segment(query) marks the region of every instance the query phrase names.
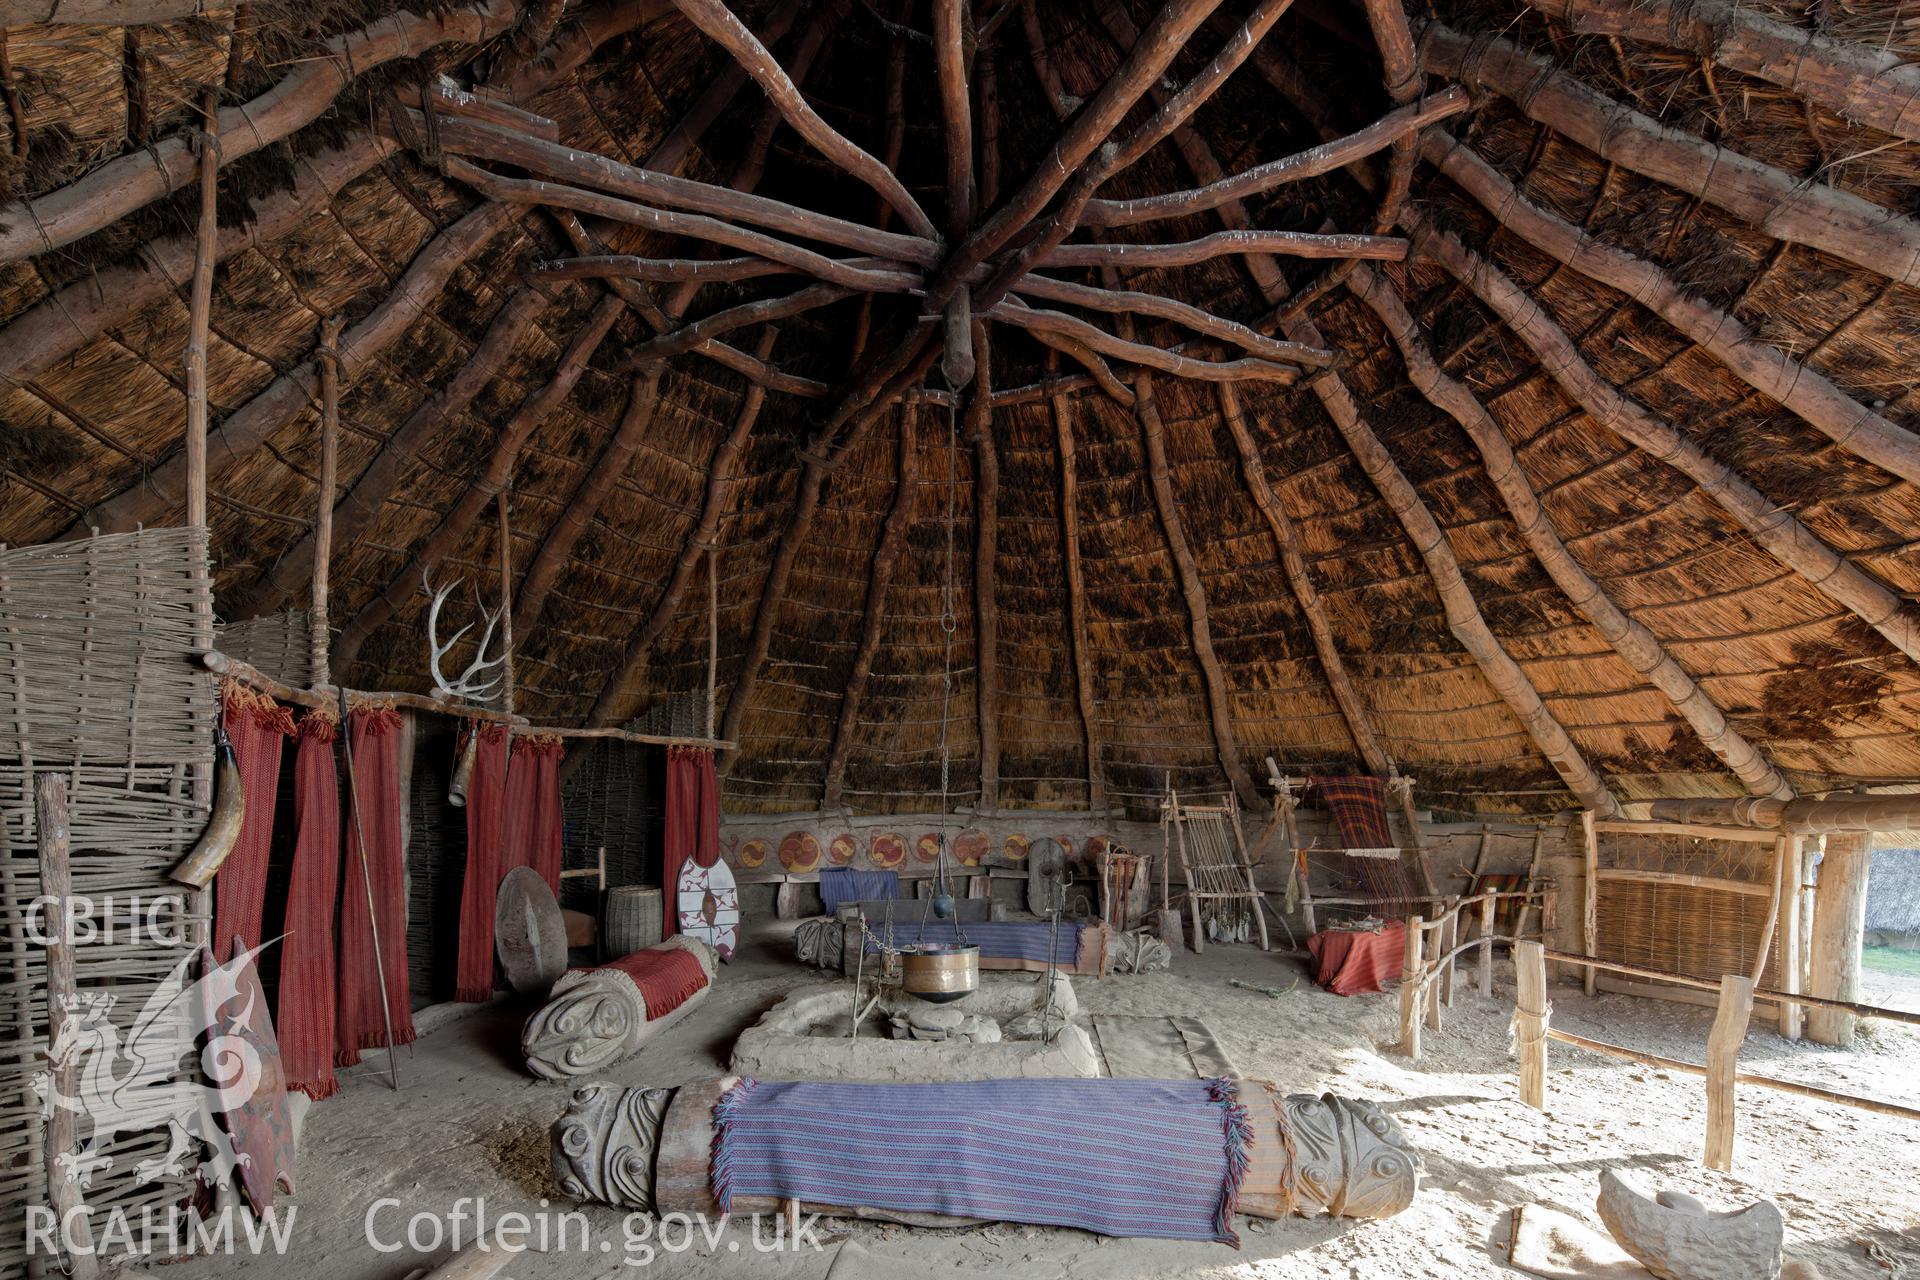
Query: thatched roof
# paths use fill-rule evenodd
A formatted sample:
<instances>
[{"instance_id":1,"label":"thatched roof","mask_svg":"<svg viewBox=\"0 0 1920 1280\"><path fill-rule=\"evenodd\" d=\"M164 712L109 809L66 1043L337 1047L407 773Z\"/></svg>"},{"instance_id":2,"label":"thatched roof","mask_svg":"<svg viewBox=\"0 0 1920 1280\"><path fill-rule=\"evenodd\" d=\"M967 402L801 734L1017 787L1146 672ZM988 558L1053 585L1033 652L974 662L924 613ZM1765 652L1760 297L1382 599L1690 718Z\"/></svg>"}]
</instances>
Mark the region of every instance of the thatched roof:
<instances>
[{"instance_id":1,"label":"thatched roof","mask_svg":"<svg viewBox=\"0 0 1920 1280\"><path fill-rule=\"evenodd\" d=\"M1920 848L1882 848L1873 851L1869 877L1865 924L1866 929L1896 932L1920 932Z\"/></svg>"},{"instance_id":2,"label":"thatched roof","mask_svg":"<svg viewBox=\"0 0 1920 1280\"><path fill-rule=\"evenodd\" d=\"M229 107L210 345L212 540L228 620L304 602L319 445L311 369L325 316L346 316L341 494L371 475L334 554L332 617L358 648L340 677L358 688L425 688L420 555L489 586L498 572L486 470L504 430L528 432L510 474L514 565L541 606L517 631L518 709L545 723L617 719L706 684L705 541L719 546L719 702L740 745L725 786L730 809L814 808L837 769L841 802L861 810L923 806L939 791L943 703L955 800L971 803L986 771L1002 805L1144 804L1166 784L1214 792L1265 767L1320 774L1396 765L1440 809L1555 809L1588 779L1624 800L1920 781L1920 494L1913 485L1920 331L1920 122L1854 90L1913 78L1920 36L1886 0L1820 7L1821 62L1790 88L1743 64L1716 6L1459 0L1412 22L1425 75L1393 97L1368 13L1335 0L1301 0L1182 130L1100 190L1102 200L1177 191L1308 148L1456 83L1472 104L1429 128L1405 206L1393 209L1390 151L1246 199L1252 227L1412 235L1413 255L1335 277L1299 323L1270 324L1277 298L1314 289L1335 264L1281 256L1054 274L1173 298L1336 354L1332 374L1230 386L1156 373L1146 412L1077 377L1052 396L993 406L984 447L940 403L891 401L853 436L818 437L836 393L916 322L915 298L859 295L784 319L725 337L786 376L769 390L699 351L671 356L653 387L621 364L656 326L593 279L526 279L533 264L582 252L550 210L484 203L433 139L369 131L433 76L500 89L577 149L639 166L728 75L730 57L659 0L453 6L265 2L201 13L139 26L24 25L5 30L0 83L0 541L29 544L129 518L176 521L195 197L188 137L206 85ZM827 125L895 166L911 196L942 222L947 157L927 4L814 0L770 46ZM974 0L979 66L991 64L998 128L979 130L1006 194L1036 171L1069 114L1112 76L1148 4ZM772 132L757 193L872 227L876 196L787 127ZM677 172L724 187L739 181L769 108L749 82L696 135ZM999 391L1080 373L1016 324L995 322L986 376ZM1222 227L1221 210L1076 236L1124 244L1196 240ZM804 285L759 278L705 284L684 307L692 319ZM701 244L586 218L612 252L702 258ZM1249 8L1229 1L1171 63L1173 84L1198 73ZM1552 573L1499 454L1508 448L1572 565ZM551 412L533 408L571 345L592 352ZM1061 436L1073 441L1074 593L1062 510ZM1134 337L1164 348L1192 337L1172 320L1137 316ZM900 145L888 148L887 66L903 57ZM764 400L711 496L710 474L753 399ZM741 19L760 30L797 6L740 0ZM1802 10L1760 3L1739 18L1805 27ZM259 147L245 125L254 114L296 126ZM667 307L672 285L626 284L621 297ZM299 75L313 112L269 109ZM912 489L897 495L903 426L911 423ZM54 0L0 0L0 17L21 21ZM953 632L942 629L952 501ZM72 0L66 17L112 14L104 0ZM1553 226L1590 249L1556 258ZM851 444L829 470L820 445Z\"/></svg>"}]
</instances>

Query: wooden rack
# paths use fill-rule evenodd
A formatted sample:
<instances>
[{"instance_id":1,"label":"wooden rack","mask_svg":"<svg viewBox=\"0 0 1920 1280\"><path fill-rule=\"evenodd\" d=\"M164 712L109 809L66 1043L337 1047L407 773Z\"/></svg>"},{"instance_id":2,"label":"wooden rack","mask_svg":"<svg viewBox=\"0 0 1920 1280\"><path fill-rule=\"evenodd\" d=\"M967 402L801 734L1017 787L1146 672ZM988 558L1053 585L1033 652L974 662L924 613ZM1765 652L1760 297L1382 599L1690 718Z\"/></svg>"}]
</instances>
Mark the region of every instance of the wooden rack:
<instances>
[{"instance_id":1,"label":"wooden rack","mask_svg":"<svg viewBox=\"0 0 1920 1280\"><path fill-rule=\"evenodd\" d=\"M509 724L517 734L528 736L539 734L571 739L610 739L648 745L683 746L720 750L735 750L735 742L714 738L692 738L642 733L618 728L576 728L533 725L526 717L486 708L456 704L414 693L346 690L350 700L385 701L404 709L477 721ZM302 690L275 679L244 662L217 651L209 651L200 656L206 669L283 702L331 712L339 707L340 687L328 684Z\"/></svg>"},{"instance_id":2,"label":"wooden rack","mask_svg":"<svg viewBox=\"0 0 1920 1280\"><path fill-rule=\"evenodd\" d=\"M1492 928L1497 902L1502 898L1520 899L1530 905L1545 897L1544 890L1497 891L1489 891L1467 897L1447 898L1444 910L1433 919L1415 916L1406 921L1400 1001L1400 1052L1416 1061L1421 1055L1422 1025L1438 1032L1442 1027L1442 1008L1452 1006L1454 967L1458 955L1478 947L1477 983L1482 996L1492 996L1492 948L1495 941L1516 942L1515 937L1494 935ZM1478 915L1478 936L1463 943L1459 939L1461 913L1470 909ZM1436 939L1430 948L1427 941L1429 933Z\"/></svg>"}]
</instances>

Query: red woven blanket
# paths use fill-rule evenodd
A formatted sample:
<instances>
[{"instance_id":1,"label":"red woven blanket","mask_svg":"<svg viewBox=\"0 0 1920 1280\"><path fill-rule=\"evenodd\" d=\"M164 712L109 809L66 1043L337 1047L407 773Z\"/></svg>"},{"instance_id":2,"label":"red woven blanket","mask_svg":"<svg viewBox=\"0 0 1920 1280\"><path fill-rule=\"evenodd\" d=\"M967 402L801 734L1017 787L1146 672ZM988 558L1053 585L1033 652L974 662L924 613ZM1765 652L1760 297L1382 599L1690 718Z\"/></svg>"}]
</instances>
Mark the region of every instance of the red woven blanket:
<instances>
[{"instance_id":1,"label":"red woven blanket","mask_svg":"<svg viewBox=\"0 0 1920 1280\"><path fill-rule=\"evenodd\" d=\"M634 981L645 1004L649 1021L657 1020L672 1012L708 984L708 978L698 959L691 951L678 947L643 950L601 967L603 971L610 970L624 973Z\"/></svg>"},{"instance_id":2,"label":"red woven blanket","mask_svg":"<svg viewBox=\"0 0 1920 1280\"><path fill-rule=\"evenodd\" d=\"M1314 981L1329 992L1343 996L1382 991L1384 982L1400 975L1404 959L1405 924L1399 920L1385 925L1379 932L1333 929L1317 933L1308 939L1307 946L1315 961Z\"/></svg>"},{"instance_id":3,"label":"red woven blanket","mask_svg":"<svg viewBox=\"0 0 1920 1280\"><path fill-rule=\"evenodd\" d=\"M1316 778L1315 782L1341 834L1344 848L1352 849L1384 849L1396 846L1387 815L1384 783L1377 777L1362 775Z\"/></svg>"}]
</instances>

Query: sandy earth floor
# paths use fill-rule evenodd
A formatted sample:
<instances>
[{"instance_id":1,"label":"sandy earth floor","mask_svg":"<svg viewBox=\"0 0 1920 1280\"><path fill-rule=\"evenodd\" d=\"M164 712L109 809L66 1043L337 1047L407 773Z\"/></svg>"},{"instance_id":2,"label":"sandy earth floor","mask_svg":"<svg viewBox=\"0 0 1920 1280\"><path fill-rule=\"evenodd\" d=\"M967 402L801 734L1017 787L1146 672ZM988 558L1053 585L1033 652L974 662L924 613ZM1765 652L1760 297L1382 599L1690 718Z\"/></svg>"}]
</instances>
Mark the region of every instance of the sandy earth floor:
<instances>
[{"instance_id":1,"label":"sandy earth floor","mask_svg":"<svg viewBox=\"0 0 1920 1280\"><path fill-rule=\"evenodd\" d=\"M1770 1196L1788 1216L1789 1252L1814 1262L1828 1280L1920 1278L1920 1125L1748 1088L1741 1091L1735 1176L1700 1168L1704 1105L1699 1081L1553 1046L1547 1114L1519 1106L1506 1044L1513 989L1503 964L1490 1001L1463 979L1442 1033L1428 1033L1426 1058L1414 1065L1387 1052L1396 1013L1392 996L1338 999L1302 983L1280 1000L1227 986L1229 976L1283 988L1300 972L1299 964L1240 946L1178 956L1176 974L1078 983L1085 1012L1202 1013L1244 1074L1269 1078L1288 1090L1333 1090L1377 1101L1403 1125L1426 1163L1421 1192L1412 1209L1387 1223L1240 1220L1243 1247L1100 1238L1075 1231L1004 1226L941 1232L824 1220L815 1225L820 1247L760 1253L745 1222L687 1252L666 1253L657 1237L630 1242L618 1211L589 1210L590 1246L518 1257L505 1273L520 1280L592 1280L619 1275L782 1277L841 1280L939 1276L1100 1277L1385 1277L1518 1275L1503 1262L1511 1208L1526 1201L1545 1203L1599 1224L1592 1208L1599 1168L1623 1169L1643 1187L1679 1186L1719 1209ZM432 1258L411 1249L377 1253L364 1230L369 1207L384 1196L400 1200L374 1223L383 1243L403 1237L408 1214L446 1215L460 1197L485 1196L488 1213L537 1210L548 1192L546 1130L563 1106L568 1086L532 1081L512 1053L522 1011L496 1007L437 1031L401 1057L402 1093L389 1093L378 1057L350 1073L343 1096L316 1107L307 1125L292 1246L286 1259L206 1258L167 1266L167 1280L197 1280L249 1271L309 1280L397 1280ZM626 1084L668 1085L721 1072L734 1036L779 996L799 986L833 980L787 961L788 926L767 926L753 936L704 1005L668 1039L608 1074ZM1749 1035L1742 1068L1920 1104L1920 1030L1883 1025L1848 1052L1787 1044L1767 1029ZM1700 1061L1712 1010L1555 986L1555 1026L1676 1058Z\"/></svg>"}]
</instances>

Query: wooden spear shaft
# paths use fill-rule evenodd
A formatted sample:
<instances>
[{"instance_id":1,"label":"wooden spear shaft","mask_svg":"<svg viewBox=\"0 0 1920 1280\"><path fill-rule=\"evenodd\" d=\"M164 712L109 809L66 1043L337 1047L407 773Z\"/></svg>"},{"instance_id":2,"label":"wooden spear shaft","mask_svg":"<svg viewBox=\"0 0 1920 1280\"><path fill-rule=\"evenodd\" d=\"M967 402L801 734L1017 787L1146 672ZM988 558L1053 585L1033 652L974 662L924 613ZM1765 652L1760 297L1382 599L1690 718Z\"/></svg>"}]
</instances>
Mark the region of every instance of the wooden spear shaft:
<instances>
[{"instance_id":1,"label":"wooden spear shaft","mask_svg":"<svg viewBox=\"0 0 1920 1280\"><path fill-rule=\"evenodd\" d=\"M500 613L502 629L502 673L501 708L509 717L514 713L515 692L513 654L512 554L509 519L508 489L502 488L497 495L500 589Z\"/></svg>"},{"instance_id":2,"label":"wooden spear shaft","mask_svg":"<svg viewBox=\"0 0 1920 1280\"><path fill-rule=\"evenodd\" d=\"M344 687L339 692L339 721L348 779L347 791L367 906L372 949L381 1003L391 1086L395 1093L399 1091L397 1056L393 1033L393 1022L380 935L378 910L371 879L353 749L348 694Z\"/></svg>"},{"instance_id":3,"label":"wooden spear shaft","mask_svg":"<svg viewBox=\"0 0 1920 1280\"><path fill-rule=\"evenodd\" d=\"M35 780L36 829L42 894L51 902L56 935L45 951L49 1049L58 1044L78 991L69 906L72 891L70 853L71 832L66 780L60 773L41 773ZM58 1104L52 1108L45 1132L47 1193L65 1237L70 1231L68 1258L72 1280L92 1280L99 1272L81 1184L73 1173L62 1168L61 1160L75 1151L78 1141L76 1112ZM70 1098L81 1092L80 1059L71 1053L64 1061L50 1064L54 1094Z\"/></svg>"}]
</instances>

